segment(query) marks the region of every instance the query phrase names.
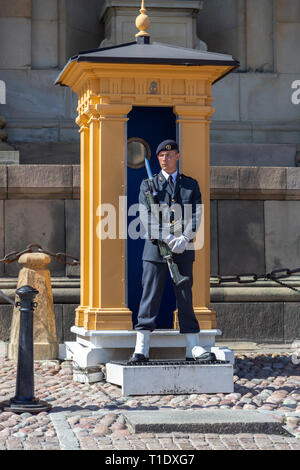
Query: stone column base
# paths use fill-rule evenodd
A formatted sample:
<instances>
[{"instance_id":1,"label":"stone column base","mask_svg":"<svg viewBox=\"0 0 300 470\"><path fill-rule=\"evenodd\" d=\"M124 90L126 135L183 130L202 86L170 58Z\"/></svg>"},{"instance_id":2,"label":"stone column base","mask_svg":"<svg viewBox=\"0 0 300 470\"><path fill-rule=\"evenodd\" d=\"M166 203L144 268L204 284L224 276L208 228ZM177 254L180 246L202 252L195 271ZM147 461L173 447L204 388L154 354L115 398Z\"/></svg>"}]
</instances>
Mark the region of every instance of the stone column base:
<instances>
[{"instance_id":1,"label":"stone column base","mask_svg":"<svg viewBox=\"0 0 300 470\"><path fill-rule=\"evenodd\" d=\"M59 346L56 333L56 329L50 273L46 267L51 261L51 257L43 253L26 253L20 256L18 262L24 266L19 272L17 289L26 284L36 289L38 293L36 300L37 305L34 310L33 315L33 324L34 360L46 360L57 359L59 350ZM20 328L20 314L19 307L14 306L10 335L10 341L8 347L8 359L18 360L18 352Z\"/></svg>"},{"instance_id":2,"label":"stone column base","mask_svg":"<svg viewBox=\"0 0 300 470\"><path fill-rule=\"evenodd\" d=\"M101 367L95 366L97 367L89 367L83 368L77 367L74 363L73 365L73 378L74 382L85 383L93 383L101 381L104 377L104 375L100 368Z\"/></svg>"}]
</instances>

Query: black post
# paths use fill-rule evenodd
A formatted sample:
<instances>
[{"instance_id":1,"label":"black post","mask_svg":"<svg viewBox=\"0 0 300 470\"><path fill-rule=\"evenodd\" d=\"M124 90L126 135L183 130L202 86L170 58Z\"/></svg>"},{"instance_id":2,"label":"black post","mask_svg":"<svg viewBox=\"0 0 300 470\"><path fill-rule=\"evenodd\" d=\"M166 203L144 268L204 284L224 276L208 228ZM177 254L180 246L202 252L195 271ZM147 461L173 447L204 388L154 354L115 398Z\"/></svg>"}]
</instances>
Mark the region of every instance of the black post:
<instances>
[{"instance_id":1,"label":"black post","mask_svg":"<svg viewBox=\"0 0 300 470\"><path fill-rule=\"evenodd\" d=\"M0 409L17 413L22 413L26 412L33 413L37 413L51 409L51 405L45 402L39 400L34 397L34 366L33 343L33 311L36 304L33 300L38 293L38 291L30 286L21 286L16 292L20 298L20 302L16 302L16 306L20 306L20 323L19 342L16 387L16 393L15 397L7 401L0 403Z\"/></svg>"}]
</instances>

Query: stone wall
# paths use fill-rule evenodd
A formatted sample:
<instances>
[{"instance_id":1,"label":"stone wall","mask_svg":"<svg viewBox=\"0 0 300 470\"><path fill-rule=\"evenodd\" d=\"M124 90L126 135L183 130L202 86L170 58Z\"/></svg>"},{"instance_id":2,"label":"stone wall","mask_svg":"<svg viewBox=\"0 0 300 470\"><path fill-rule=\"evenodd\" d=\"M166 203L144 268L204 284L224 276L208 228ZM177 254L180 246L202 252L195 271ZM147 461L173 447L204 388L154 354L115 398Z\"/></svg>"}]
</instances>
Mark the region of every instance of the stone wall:
<instances>
[{"instance_id":1,"label":"stone wall","mask_svg":"<svg viewBox=\"0 0 300 470\"><path fill-rule=\"evenodd\" d=\"M213 165L225 165L298 166L300 159L300 137L299 106L292 103L292 82L299 80L300 64L298 57L298 49L300 25L300 11L299 0L206 0L202 2L188 1L184 2L148 0L147 5L151 17L151 8L161 11L161 29L156 25L153 29L152 40L162 40L162 31L170 44L193 47L201 47L201 40L212 51L231 54L241 62L241 68L215 84L213 88L214 104L216 111L212 118L211 142L220 146L217 158L212 160ZM75 95L67 88L54 87L54 81L69 58L79 51L97 48L103 40L115 37L117 31L120 42L128 41L128 31L135 32L134 20L140 6L140 0L128 1L89 0L87 9L85 0L0 0L0 78L7 83L7 104L0 106L0 113L6 117L9 140L20 153L20 163L79 164L79 135L75 123L77 100ZM123 37L118 23L104 14L105 5L113 5L112 10L120 12L119 19L125 7L131 11ZM185 9L194 6L198 8L197 31L186 28L181 39L174 24L191 21ZM269 150L269 144L278 146L275 161ZM105 30L109 21L109 33ZM293 158L288 146L292 146Z\"/></svg>"},{"instance_id":2,"label":"stone wall","mask_svg":"<svg viewBox=\"0 0 300 470\"><path fill-rule=\"evenodd\" d=\"M286 268L293 269L300 268L299 212L300 208L300 168L240 167L220 167L211 167L211 276L219 274L224 276L251 273L263 275L277 269ZM262 342L291 342L300 335L300 274L280 280L297 289L297 292L269 280L261 280L252 284L224 283L217 287L211 287L211 304L217 313L217 323L222 332L222 340L238 340Z\"/></svg>"},{"instance_id":3,"label":"stone wall","mask_svg":"<svg viewBox=\"0 0 300 470\"><path fill-rule=\"evenodd\" d=\"M213 282L215 274L230 275L242 273L264 274L278 268L300 268L299 212L300 208L300 168L244 167L211 167L211 273ZM80 169L78 165L2 165L0 171L0 260L6 254L24 249L31 243L37 243L50 252L66 252L79 259L80 253ZM281 342L291 342L300 334L300 293L266 280L251 284L226 283L211 287L211 306L217 310L217 325L223 332L222 340L239 340ZM80 275L79 266L66 266L53 259L49 266L51 277L58 333L60 342L71 339L70 327L74 321L74 311L80 300ZM0 289L13 298L17 283L17 277L20 265L16 262L9 264L0 263ZM12 309L0 296L0 340L8 341ZM285 280L288 284L300 290L300 275Z\"/></svg>"},{"instance_id":4,"label":"stone wall","mask_svg":"<svg viewBox=\"0 0 300 470\"><path fill-rule=\"evenodd\" d=\"M4 115L7 121L8 139L20 152L20 163L40 163L40 158L45 163L78 163L79 147L78 131L74 121L76 115L77 97L68 89L53 86L55 79L70 57L80 50L96 48L103 37L103 28L98 18L99 0L88 0L88 9L86 0L5 0L0 0L0 79L5 81L7 94L6 105L0 106L0 114ZM29 152L27 143L31 143Z\"/></svg>"},{"instance_id":5,"label":"stone wall","mask_svg":"<svg viewBox=\"0 0 300 470\"><path fill-rule=\"evenodd\" d=\"M80 233L79 166L65 165L0 165L0 258L9 253L26 249L29 244L36 243L52 253L67 252L79 260L80 254ZM57 332L59 343L73 339L74 335L70 332L70 328L74 323L74 312L80 301L80 270L79 266L64 265L53 258L49 266L51 276ZM18 273L22 266L17 261L10 264L0 263L0 288L13 299L17 284ZM6 304L4 299L0 297L0 341L8 341L13 307Z\"/></svg>"},{"instance_id":6,"label":"stone wall","mask_svg":"<svg viewBox=\"0 0 300 470\"><path fill-rule=\"evenodd\" d=\"M299 133L300 129L299 114L299 106L293 104L291 98L293 90L291 86L294 81L299 79L300 67L298 48L300 32L300 4L298 0L211 0L204 2L204 8L198 16L198 35L207 43L208 49L223 53L230 53L240 61L241 65L237 73L232 74L216 84L212 90L215 98L216 112L212 119L212 141L227 143L248 143L248 146L271 143L275 144L296 144L300 150ZM238 148L231 147L231 157L238 162L243 155ZM228 160L222 164L231 164ZM285 160L284 151L281 157Z\"/></svg>"}]
</instances>

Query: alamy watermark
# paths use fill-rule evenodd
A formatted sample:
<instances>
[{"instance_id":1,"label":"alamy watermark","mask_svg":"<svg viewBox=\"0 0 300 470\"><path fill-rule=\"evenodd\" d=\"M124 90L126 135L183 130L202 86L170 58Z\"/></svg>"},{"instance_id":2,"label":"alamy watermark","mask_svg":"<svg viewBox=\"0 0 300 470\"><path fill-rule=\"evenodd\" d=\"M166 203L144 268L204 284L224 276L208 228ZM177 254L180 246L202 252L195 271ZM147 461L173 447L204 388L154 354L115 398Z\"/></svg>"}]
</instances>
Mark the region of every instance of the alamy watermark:
<instances>
[{"instance_id":1,"label":"alamy watermark","mask_svg":"<svg viewBox=\"0 0 300 470\"><path fill-rule=\"evenodd\" d=\"M2 80L0 80L0 104L6 104L6 85L4 81Z\"/></svg>"},{"instance_id":2,"label":"alamy watermark","mask_svg":"<svg viewBox=\"0 0 300 470\"><path fill-rule=\"evenodd\" d=\"M176 237L185 236L191 241L186 245L186 250L200 250L204 244L204 204L174 204L170 207L166 204L153 204L151 210L142 204L136 203L127 207L127 196L119 196L119 204L117 208L113 204L107 203L100 204L97 209L96 214L100 219L96 227L96 236L102 240L109 239L125 239L129 238L133 240L143 239L162 240L166 240L170 234Z\"/></svg>"},{"instance_id":3,"label":"alamy watermark","mask_svg":"<svg viewBox=\"0 0 300 470\"><path fill-rule=\"evenodd\" d=\"M295 90L292 94L291 96L291 100L294 105L296 105L300 104L300 80L296 80L292 82L291 88Z\"/></svg>"}]
</instances>

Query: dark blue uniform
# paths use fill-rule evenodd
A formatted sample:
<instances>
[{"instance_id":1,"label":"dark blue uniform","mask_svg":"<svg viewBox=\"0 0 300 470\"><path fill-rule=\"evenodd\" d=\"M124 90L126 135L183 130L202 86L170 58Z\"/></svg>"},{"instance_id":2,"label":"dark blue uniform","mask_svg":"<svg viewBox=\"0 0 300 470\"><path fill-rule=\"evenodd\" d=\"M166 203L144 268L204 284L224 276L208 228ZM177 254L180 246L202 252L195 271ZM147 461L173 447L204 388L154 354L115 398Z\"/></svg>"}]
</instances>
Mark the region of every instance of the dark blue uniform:
<instances>
[{"instance_id":1,"label":"dark blue uniform","mask_svg":"<svg viewBox=\"0 0 300 470\"><path fill-rule=\"evenodd\" d=\"M168 273L168 268L167 263L160 254L158 247L149 236L146 240L143 253L143 272L142 281L143 291L138 314L138 322L134 329L139 330L154 330L156 326L155 321L159 311L162 296ZM199 224L199 219L197 223L196 209L201 203L201 193L197 181L178 172L175 186L173 192L170 187L162 172L153 177L153 181L154 187L158 194L157 197L160 204L167 204L171 210L172 215L172 207L175 203L181 206L183 215L185 214L184 209L184 204L189 204L191 209L191 216L188 221L188 224L184 226L182 220L182 233L190 239L191 243ZM179 270L182 275L189 276L190 281L177 286L173 284L177 301L178 317L180 328L180 333L199 333L199 325L194 313L192 298L193 270L193 263L195 259L195 254L193 249L189 249L180 254L173 254L173 260L178 266ZM139 203L145 208L144 213L150 215L150 208L147 202L145 193L146 185L143 180L140 188ZM149 219L141 217L144 225L149 235L151 232L149 225ZM178 220L171 220L171 225L178 226Z\"/></svg>"}]
</instances>

